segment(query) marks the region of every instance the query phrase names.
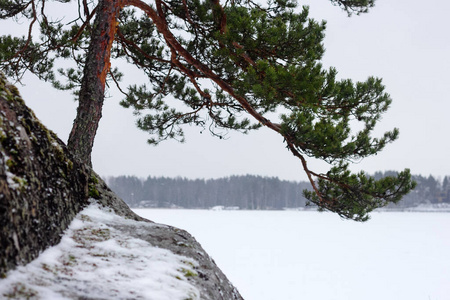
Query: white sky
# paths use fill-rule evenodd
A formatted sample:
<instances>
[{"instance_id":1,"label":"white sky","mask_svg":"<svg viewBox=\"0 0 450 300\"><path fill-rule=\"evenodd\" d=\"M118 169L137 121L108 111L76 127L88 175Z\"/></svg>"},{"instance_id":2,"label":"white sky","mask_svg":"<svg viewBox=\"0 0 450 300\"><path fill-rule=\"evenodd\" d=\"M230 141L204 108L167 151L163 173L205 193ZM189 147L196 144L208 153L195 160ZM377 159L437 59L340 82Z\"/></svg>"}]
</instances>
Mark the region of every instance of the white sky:
<instances>
[{"instance_id":1,"label":"white sky","mask_svg":"<svg viewBox=\"0 0 450 300\"><path fill-rule=\"evenodd\" d=\"M376 0L376 7L368 14L348 18L345 12L331 5L330 0L310 0L298 2L309 5L312 18L327 20L324 65L336 67L341 77L362 80L372 75L383 78L386 89L393 99L393 103L377 129L379 135L395 127L400 128L400 138L375 157L369 158L353 166L353 170L364 170L370 173L380 170L402 170L409 167L414 174L442 176L450 175L450 161L447 157L450 152L450 141L446 133L450 126L450 86L450 37L448 31L450 24L450 2L443 0L431 0L426 2L415 0ZM281 138L266 128L246 135L231 132L227 141L211 137L207 131L200 135L201 129L193 127L186 131L187 142L183 144L172 141L166 141L156 147L146 145L147 135L135 127L135 118L130 111L119 106L120 94L115 94L106 101L93 153L93 168L103 176L136 175L140 177L153 176L180 176L190 178L214 178L232 175L250 174L279 177L290 180L306 180L300 162L286 150ZM42 122L66 141L75 115L76 106L71 95L53 89L28 76L24 82L27 86L19 88L28 105L33 109ZM318 166L317 171L326 171L321 164L310 162L310 167ZM9 28L2 27L0 34Z\"/></svg>"}]
</instances>

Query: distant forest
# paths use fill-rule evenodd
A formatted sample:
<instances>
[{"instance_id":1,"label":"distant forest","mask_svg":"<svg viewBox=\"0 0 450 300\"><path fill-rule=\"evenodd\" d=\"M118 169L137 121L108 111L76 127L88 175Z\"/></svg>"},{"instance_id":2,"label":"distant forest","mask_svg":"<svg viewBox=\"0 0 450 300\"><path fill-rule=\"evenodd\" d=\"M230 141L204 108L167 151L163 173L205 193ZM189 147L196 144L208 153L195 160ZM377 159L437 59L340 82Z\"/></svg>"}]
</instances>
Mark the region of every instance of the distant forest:
<instances>
[{"instance_id":1,"label":"distant forest","mask_svg":"<svg viewBox=\"0 0 450 300\"><path fill-rule=\"evenodd\" d=\"M297 182L280 180L274 177L265 177L249 175L235 176L217 179L196 179L157 177L139 178L135 176L128 176L108 177L107 181L111 189L116 193L131 207L152 207L165 208L169 207L190 208L210 208L218 206L234 209L263 210L275 209L304 208L307 201L302 194L302 190L311 188L308 182ZM417 174L414 179L417 183L417 187L396 205L391 205L390 208L403 208L414 207L420 204L431 203L450 203L450 176L446 176L442 182L432 176L424 177ZM378 179L382 177L396 174L394 171L374 173L374 177Z\"/></svg>"}]
</instances>

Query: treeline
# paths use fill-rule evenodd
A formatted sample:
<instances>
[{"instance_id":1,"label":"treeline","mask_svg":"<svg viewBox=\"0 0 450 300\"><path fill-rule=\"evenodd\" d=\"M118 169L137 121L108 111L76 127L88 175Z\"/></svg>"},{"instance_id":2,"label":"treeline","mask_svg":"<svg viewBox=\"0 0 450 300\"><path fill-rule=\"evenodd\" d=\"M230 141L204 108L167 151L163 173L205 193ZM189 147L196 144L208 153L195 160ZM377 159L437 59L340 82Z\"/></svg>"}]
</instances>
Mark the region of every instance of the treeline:
<instances>
[{"instance_id":1,"label":"treeline","mask_svg":"<svg viewBox=\"0 0 450 300\"><path fill-rule=\"evenodd\" d=\"M412 175L413 179L417 182L417 187L408 194L396 205L390 205L389 208L405 208L419 206L417 205L432 203L430 204L443 203L450 203L450 176L445 176L442 181L437 179L431 175L427 177L419 175ZM374 175L375 179L378 179L384 176L392 176L398 173L391 171L385 172L376 172Z\"/></svg>"},{"instance_id":2,"label":"treeline","mask_svg":"<svg viewBox=\"0 0 450 300\"><path fill-rule=\"evenodd\" d=\"M208 208L217 206L234 207L241 209L278 209L298 207L304 207L306 200L302 195L302 191L310 186L305 182L294 182L284 181L274 178L247 175L245 176L233 176L225 178L204 180L200 179L192 180L184 178L149 177L145 180L132 176L109 177L107 181L110 188L132 207L171 207L196 208Z\"/></svg>"},{"instance_id":3,"label":"treeline","mask_svg":"<svg viewBox=\"0 0 450 300\"><path fill-rule=\"evenodd\" d=\"M184 178L150 177L143 179L133 176L108 177L107 181L111 189L116 193L131 207L156 207L209 208L217 206L244 209L274 209L297 208L305 207L307 201L302 194L302 190L312 188L308 182L298 182L279 180L278 178L248 175L244 176L234 176L217 179L199 179L193 180ZM450 177L446 176L442 182L431 176L427 177L419 176L413 176L418 185L415 190L403 198L401 202L395 207L400 208L412 207L425 203L450 203ZM373 175L376 179L384 176L395 175L395 172L378 172Z\"/></svg>"}]
</instances>

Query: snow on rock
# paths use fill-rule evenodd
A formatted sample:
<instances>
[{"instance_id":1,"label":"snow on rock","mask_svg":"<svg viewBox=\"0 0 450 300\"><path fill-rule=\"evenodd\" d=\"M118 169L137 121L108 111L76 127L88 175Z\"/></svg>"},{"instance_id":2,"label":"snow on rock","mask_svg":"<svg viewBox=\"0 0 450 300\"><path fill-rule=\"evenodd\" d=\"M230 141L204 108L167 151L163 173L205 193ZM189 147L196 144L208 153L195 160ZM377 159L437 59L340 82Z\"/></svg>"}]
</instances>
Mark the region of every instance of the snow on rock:
<instances>
[{"instance_id":1,"label":"snow on rock","mask_svg":"<svg viewBox=\"0 0 450 300\"><path fill-rule=\"evenodd\" d=\"M171 251L153 246L148 241L130 236L113 225L133 227L137 232L147 232L156 226L165 226L147 222L140 222L124 218L95 203L93 203L78 214L68 228L59 244L46 250L36 259L30 263L7 273L7 278L0 280L0 298L26 299L30 298L37 299L148 299L155 300L200 299L200 292L188 279L198 276L196 269L198 263L194 259L175 254Z\"/></svg>"}]
</instances>

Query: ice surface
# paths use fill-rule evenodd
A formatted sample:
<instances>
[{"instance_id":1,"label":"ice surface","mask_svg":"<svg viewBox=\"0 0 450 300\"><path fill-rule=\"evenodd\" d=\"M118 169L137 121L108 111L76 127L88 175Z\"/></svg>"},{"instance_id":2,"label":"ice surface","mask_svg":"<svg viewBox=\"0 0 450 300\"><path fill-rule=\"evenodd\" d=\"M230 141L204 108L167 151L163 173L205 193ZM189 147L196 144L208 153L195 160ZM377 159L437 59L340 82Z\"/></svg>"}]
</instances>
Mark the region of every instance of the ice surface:
<instances>
[{"instance_id":1,"label":"ice surface","mask_svg":"<svg viewBox=\"0 0 450 300\"><path fill-rule=\"evenodd\" d=\"M450 299L450 213L379 212L372 215L372 219L365 223L342 220L337 215L307 211L238 211L135 209L138 214L153 221L180 227L192 233L237 288L246 300L296 300L300 299L323 300L446 300Z\"/></svg>"}]
</instances>

